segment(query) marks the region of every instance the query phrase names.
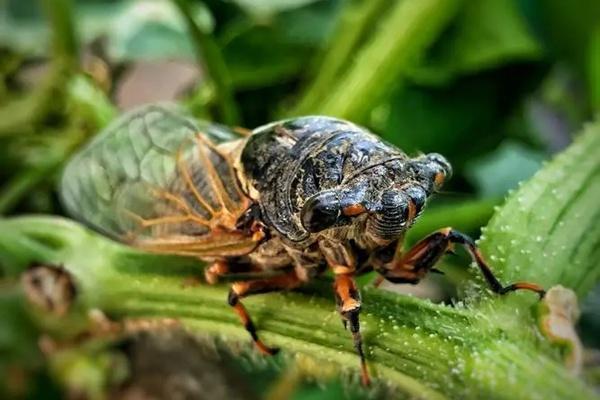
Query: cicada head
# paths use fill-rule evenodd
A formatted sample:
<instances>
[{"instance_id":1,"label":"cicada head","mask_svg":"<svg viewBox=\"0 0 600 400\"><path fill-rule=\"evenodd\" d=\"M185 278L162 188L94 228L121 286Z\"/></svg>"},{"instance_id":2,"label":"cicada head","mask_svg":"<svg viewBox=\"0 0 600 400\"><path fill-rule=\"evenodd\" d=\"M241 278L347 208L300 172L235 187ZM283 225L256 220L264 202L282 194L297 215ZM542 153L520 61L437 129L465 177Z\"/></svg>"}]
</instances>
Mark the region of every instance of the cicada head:
<instances>
[{"instance_id":1,"label":"cicada head","mask_svg":"<svg viewBox=\"0 0 600 400\"><path fill-rule=\"evenodd\" d=\"M450 164L443 156L433 153L412 159L388 161L361 171L338 187L322 191L312 196L304 203L300 215L303 227L310 233L317 233L328 229L355 224L358 229L347 230L353 234L370 236L371 242L384 243L398 238L412 225L423 209L429 196L440 189L445 181L451 176L452 170Z\"/></svg>"}]
</instances>

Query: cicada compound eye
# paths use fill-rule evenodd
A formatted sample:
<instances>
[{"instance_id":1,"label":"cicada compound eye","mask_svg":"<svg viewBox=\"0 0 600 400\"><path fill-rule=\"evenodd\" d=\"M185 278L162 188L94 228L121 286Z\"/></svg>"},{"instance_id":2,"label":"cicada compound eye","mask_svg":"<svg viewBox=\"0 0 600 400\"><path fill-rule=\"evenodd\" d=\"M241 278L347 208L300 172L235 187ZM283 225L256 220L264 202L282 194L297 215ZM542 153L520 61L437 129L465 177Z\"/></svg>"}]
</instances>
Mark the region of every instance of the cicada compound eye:
<instances>
[{"instance_id":1,"label":"cicada compound eye","mask_svg":"<svg viewBox=\"0 0 600 400\"><path fill-rule=\"evenodd\" d=\"M335 192L324 192L310 198L303 206L301 212L301 221L304 228L311 233L319 232L335 225L338 221L341 215L340 204Z\"/></svg>"}]
</instances>

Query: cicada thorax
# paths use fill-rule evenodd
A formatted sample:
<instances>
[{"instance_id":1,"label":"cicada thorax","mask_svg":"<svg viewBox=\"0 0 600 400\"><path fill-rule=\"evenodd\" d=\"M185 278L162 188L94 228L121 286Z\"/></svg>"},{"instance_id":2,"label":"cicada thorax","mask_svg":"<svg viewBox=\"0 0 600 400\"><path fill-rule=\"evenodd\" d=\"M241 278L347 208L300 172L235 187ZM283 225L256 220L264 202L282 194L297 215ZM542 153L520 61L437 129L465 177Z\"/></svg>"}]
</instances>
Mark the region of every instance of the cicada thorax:
<instances>
[{"instance_id":1,"label":"cicada thorax","mask_svg":"<svg viewBox=\"0 0 600 400\"><path fill-rule=\"evenodd\" d=\"M63 175L61 194L65 207L70 214L114 238L151 251L206 257L246 254L256 246L256 240L244 232L237 231L235 224L251 205L251 200L241 190L233 164L231 149L242 142L242 138L223 126L193 120L178 109L157 105L150 105L126 114L114 122L71 160Z\"/></svg>"},{"instance_id":2,"label":"cicada thorax","mask_svg":"<svg viewBox=\"0 0 600 400\"><path fill-rule=\"evenodd\" d=\"M305 202L317 193L338 188L353 180L352 188L363 203L380 201L377 197L383 188L391 185L401 177L408 157L396 148L386 143L364 129L346 121L325 117L304 117L275 123L258 129L247 141L241 155L241 163L244 174L259 201L264 222L292 242L301 243L309 239L311 235L302 223L300 213ZM343 218L339 223L344 224Z\"/></svg>"}]
</instances>

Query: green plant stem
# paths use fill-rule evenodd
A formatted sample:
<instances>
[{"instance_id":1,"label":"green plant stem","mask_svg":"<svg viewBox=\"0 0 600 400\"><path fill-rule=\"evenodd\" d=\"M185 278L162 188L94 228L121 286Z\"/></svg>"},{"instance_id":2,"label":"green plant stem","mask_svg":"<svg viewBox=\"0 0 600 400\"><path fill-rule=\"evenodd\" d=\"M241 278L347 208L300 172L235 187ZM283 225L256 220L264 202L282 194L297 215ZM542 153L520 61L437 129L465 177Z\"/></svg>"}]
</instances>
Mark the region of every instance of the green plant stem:
<instances>
[{"instance_id":1,"label":"green plant stem","mask_svg":"<svg viewBox=\"0 0 600 400\"><path fill-rule=\"evenodd\" d=\"M173 0L175 4L179 9L186 22L194 44L198 61L213 82L220 115L220 122L233 126L239 125L240 121L240 115L233 94L233 88L231 78L227 66L219 48L212 36L204 32L194 19L193 16L192 6L188 0Z\"/></svg>"},{"instance_id":2,"label":"green plant stem","mask_svg":"<svg viewBox=\"0 0 600 400\"><path fill-rule=\"evenodd\" d=\"M42 3L49 20L52 30L52 45L55 61L59 61L69 68L73 69L77 67L79 54L79 44L75 24L73 12L73 4L71 0L43 0Z\"/></svg>"},{"instance_id":3,"label":"green plant stem","mask_svg":"<svg viewBox=\"0 0 600 400\"><path fill-rule=\"evenodd\" d=\"M345 73L337 81L325 98L320 101L319 109L300 109L306 113L317 112L361 122L368 116L368 112L380 101L391 88L401 83L403 71L410 66L433 41L459 9L460 0L407 0L403 1L395 1L373 27L374 32L364 45L346 62L350 65Z\"/></svg>"},{"instance_id":4,"label":"green plant stem","mask_svg":"<svg viewBox=\"0 0 600 400\"><path fill-rule=\"evenodd\" d=\"M389 4L389 0L372 0L368 1L347 1L341 14L337 26L336 31L327 46L327 51L319 57L316 68L312 71L312 80L304 91L300 99L290 115L291 116L307 114L316 109L322 100L333 87L337 78L350 66L354 54L358 49L360 41L372 29L381 13Z\"/></svg>"},{"instance_id":5,"label":"green plant stem","mask_svg":"<svg viewBox=\"0 0 600 400\"><path fill-rule=\"evenodd\" d=\"M440 399L473 397L502 399L525 398L532 392L543 398L593 398L593 393L556 362L556 355L537 335L529 313L510 317L515 323L504 326L486 312L440 305L367 287L363 292L364 302L362 322L370 369L375 376L400 388L412 397ZM79 308L100 308L112 319L138 318L147 319L175 318L191 332L221 336L228 341L249 342L247 334L226 302L227 288L222 286L183 287L184 278L201 273L197 263L193 260L144 254L91 233L75 223L56 218L26 217L0 221L0 264L13 267L8 272L13 275L34 261L62 265L73 275L77 286ZM264 295L245 300L265 340L284 349L283 354L303 353L320 364L334 365L343 370L357 371L358 363L349 334L343 331L334 304L329 282L316 282L305 294L296 293ZM535 298L528 297L529 304L535 304ZM318 380L320 371L311 371Z\"/></svg>"}]
</instances>

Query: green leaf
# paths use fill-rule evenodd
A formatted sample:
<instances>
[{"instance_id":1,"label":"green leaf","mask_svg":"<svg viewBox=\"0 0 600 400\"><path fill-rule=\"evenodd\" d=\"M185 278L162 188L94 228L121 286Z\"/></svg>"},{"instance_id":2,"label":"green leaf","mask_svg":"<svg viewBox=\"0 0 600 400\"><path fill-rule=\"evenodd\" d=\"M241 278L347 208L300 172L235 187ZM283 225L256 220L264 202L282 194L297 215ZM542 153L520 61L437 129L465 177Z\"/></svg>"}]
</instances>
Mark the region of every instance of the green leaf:
<instances>
[{"instance_id":1,"label":"green leaf","mask_svg":"<svg viewBox=\"0 0 600 400\"><path fill-rule=\"evenodd\" d=\"M302 100L299 107L288 113L290 115L298 115L318 112L327 115L350 119L356 122L363 122L372 110L395 86L399 86L403 79L404 72L410 68L414 62L434 41L460 8L459 1L420 0L393 2L388 11L382 15L376 22L377 27L361 48L356 51L348 61L349 67L336 81L335 85L322 84L333 88L325 96L310 102Z\"/></svg>"},{"instance_id":2,"label":"green leaf","mask_svg":"<svg viewBox=\"0 0 600 400\"><path fill-rule=\"evenodd\" d=\"M108 25L105 33L108 35L108 49L111 56L117 60L155 59L176 58L194 58L193 46L184 21L179 14L178 10L171 2L163 1L159 2L150 0L138 0L133 2L126 8ZM210 31L213 23L208 11L195 2L190 9L191 17L206 31Z\"/></svg>"},{"instance_id":3,"label":"green leaf","mask_svg":"<svg viewBox=\"0 0 600 400\"><path fill-rule=\"evenodd\" d=\"M281 82L294 77L300 72L306 60L311 55L311 49L306 46L292 44L283 37L281 26L269 25L259 25L247 26L244 30L236 29L235 36L231 35L223 46L223 53L230 71L233 85L238 89L246 89L259 88ZM270 43L266 47L265 43Z\"/></svg>"},{"instance_id":4,"label":"green leaf","mask_svg":"<svg viewBox=\"0 0 600 400\"><path fill-rule=\"evenodd\" d=\"M319 0L233 0L237 5L248 13L256 17L261 18L269 17L279 12L291 10L305 6L314 3Z\"/></svg>"},{"instance_id":5,"label":"green leaf","mask_svg":"<svg viewBox=\"0 0 600 400\"><path fill-rule=\"evenodd\" d=\"M32 0L13 0L0 3L0 32L0 44L22 53L40 55L47 53L50 35L48 26L42 18L43 14L38 1Z\"/></svg>"},{"instance_id":6,"label":"green leaf","mask_svg":"<svg viewBox=\"0 0 600 400\"><path fill-rule=\"evenodd\" d=\"M497 212L488 225L480 244L483 251L491 261L495 270L507 281L530 280L548 287L558 284L571 288L582 298L598 281L600 273L598 261L600 254L600 210L598 204L600 194L600 122L596 121L588 126L571 146L540 171L529 181L509 197L505 205Z\"/></svg>"},{"instance_id":7,"label":"green leaf","mask_svg":"<svg viewBox=\"0 0 600 400\"><path fill-rule=\"evenodd\" d=\"M116 110L106 95L92 80L85 76L81 75L74 75L67 84L68 105L70 113L78 117L97 128L105 127L116 115Z\"/></svg>"},{"instance_id":8,"label":"green leaf","mask_svg":"<svg viewBox=\"0 0 600 400\"><path fill-rule=\"evenodd\" d=\"M274 18L267 21L257 21L246 19L242 19L227 25L220 39L223 53L231 74L232 80L237 89L255 89L267 86L271 86L298 78L306 68L307 62L326 39L333 25L337 8L331 3L327 2L280 13Z\"/></svg>"},{"instance_id":9,"label":"green leaf","mask_svg":"<svg viewBox=\"0 0 600 400\"><path fill-rule=\"evenodd\" d=\"M425 87L408 84L393 92L388 100L374 110L369 125L372 129L410 154L418 152L438 152L447 157L452 164L457 177L463 175L467 162L491 151L499 145L506 136L508 119L529 91L530 81L536 79L535 72L526 67L508 70L498 70L491 74L480 74L464 77L444 87Z\"/></svg>"},{"instance_id":10,"label":"green leaf","mask_svg":"<svg viewBox=\"0 0 600 400\"><path fill-rule=\"evenodd\" d=\"M529 148L518 142L512 141L505 141L496 150L489 154L469 162L465 169L465 174L477 189L479 195L484 198L495 197L501 197L510 190L516 188L519 183L528 179L533 176L535 172L539 170L544 159L544 154Z\"/></svg>"},{"instance_id":11,"label":"green leaf","mask_svg":"<svg viewBox=\"0 0 600 400\"><path fill-rule=\"evenodd\" d=\"M587 54L587 70L589 91L591 104L595 111L600 111L600 26L593 32L593 33L590 39L589 48Z\"/></svg>"},{"instance_id":12,"label":"green leaf","mask_svg":"<svg viewBox=\"0 0 600 400\"><path fill-rule=\"evenodd\" d=\"M440 38L420 65L409 72L411 78L421 83L432 83L437 84L444 83L458 76L492 68L509 62L539 59L542 53L541 46L528 30L524 19L520 14L515 1L511 0L473 0L466 3L451 27Z\"/></svg>"}]
</instances>

